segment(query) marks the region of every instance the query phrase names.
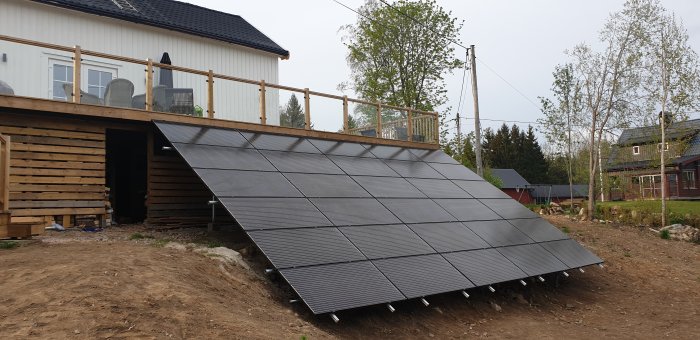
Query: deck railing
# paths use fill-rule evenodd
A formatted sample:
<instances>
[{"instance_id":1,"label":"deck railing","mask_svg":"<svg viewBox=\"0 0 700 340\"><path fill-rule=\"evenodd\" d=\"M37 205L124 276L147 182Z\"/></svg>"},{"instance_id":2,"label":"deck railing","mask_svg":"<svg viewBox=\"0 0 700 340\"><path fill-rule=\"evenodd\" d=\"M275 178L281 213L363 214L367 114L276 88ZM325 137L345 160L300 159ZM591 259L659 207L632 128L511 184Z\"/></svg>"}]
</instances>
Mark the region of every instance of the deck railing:
<instances>
[{"instance_id":1,"label":"deck railing","mask_svg":"<svg viewBox=\"0 0 700 340\"><path fill-rule=\"evenodd\" d=\"M154 112L167 112L199 116L207 118L249 122L264 125L276 125L301 129L360 135L383 139L401 140L434 144L438 144L438 113L389 105L283 85L269 83L264 80L253 80L217 73L213 70L200 70L161 63L148 59L143 60L82 49L78 46L70 47L0 35L0 42L25 45L59 52L72 61L55 67L47 98L83 104L112 106ZM120 67L118 77L110 78L110 84L95 82L92 77L99 74L85 65L116 62L132 66ZM35 85L25 84L33 80L22 79L23 87L14 92L17 96L42 97L41 92L32 87L42 88L39 79ZM30 74L18 71L5 79L0 67L0 80L8 81ZM294 107L284 107L291 102L291 94L299 99L299 105ZM110 86L114 89L120 88L132 91L125 95L116 90L105 90Z\"/></svg>"},{"instance_id":2,"label":"deck railing","mask_svg":"<svg viewBox=\"0 0 700 340\"><path fill-rule=\"evenodd\" d=\"M0 213L5 212L9 210L9 197L10 175L10 136L4 136L0 134Z\"/></svg>"}]
</instances>

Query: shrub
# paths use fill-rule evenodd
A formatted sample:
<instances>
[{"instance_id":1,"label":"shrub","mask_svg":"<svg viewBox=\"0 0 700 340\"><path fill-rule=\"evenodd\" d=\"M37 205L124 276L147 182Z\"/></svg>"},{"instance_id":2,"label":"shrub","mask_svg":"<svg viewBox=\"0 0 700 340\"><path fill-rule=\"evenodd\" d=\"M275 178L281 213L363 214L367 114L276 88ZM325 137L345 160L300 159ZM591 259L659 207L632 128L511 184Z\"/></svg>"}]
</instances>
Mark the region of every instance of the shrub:
<instances>
[{"instance_id":1,"label":"shrub","mask_svg":"<svg viewBox=\"0 0 700 340\"><path fill-rule=\"evenodd\" d=\"M13 241L0 241L0 249L13 249L19 247L19 242Z\"/></svg>"},{"instance_id":2,"label":"shrub","mask_svg":"<svg viewBox=\"0 0 700 340\"><path fill-rule=\"evenodd\" d=\"M670 233L668 229L663 229L665 230L661 230L660 235L661 238L664 239L670 239Z\"/></svg>"}]
</instances>

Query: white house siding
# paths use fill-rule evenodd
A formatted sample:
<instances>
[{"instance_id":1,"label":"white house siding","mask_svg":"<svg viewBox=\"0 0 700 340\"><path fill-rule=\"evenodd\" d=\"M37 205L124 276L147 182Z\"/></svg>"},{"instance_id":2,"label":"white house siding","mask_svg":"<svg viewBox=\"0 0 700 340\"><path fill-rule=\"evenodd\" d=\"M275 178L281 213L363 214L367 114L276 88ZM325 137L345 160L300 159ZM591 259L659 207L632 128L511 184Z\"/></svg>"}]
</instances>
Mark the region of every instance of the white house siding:
<instances>
[{"instance_id":1,"label":"white house siding","mask_svg":"<svg viewBox=\"0 0 700 340\"><path fill-rule=\"evenodd\" d=\"M157 62L164 52L168 52L174 65L205 71L212 69L215 73L250 79L278 83L278 56L274 54L213 40L106 17L98 16L22 0L1 0L0 5L0 34L65 46L80 45L82 49L145 60L150 58ZM6 62L0 61L0 80L5 81L14 89L16 95L44 98L53 98L50 83L53 60L70 63L72 54L54 50L0 41L0 55L6 54ZM257 86L217 79L214 85L215 118L259 123L259 92ZM136 95L145 93L145 77L144 66L112 60L83 56L83 64L115 70L117 74L112 76L128 79L134 83ZM174 71L174 88L190 88L194 90L195 103L206 110L206 77ZM278 103L278 93L268 88L266 102L268 107L276 107ZM84 66L81 87L83 91L87 91L86 68L92 66ZM271 124L278 124L279 116L270 115L267 120ZM157 69L153 81L156 85L159 77Z\"/></svg>"}]
</instances>

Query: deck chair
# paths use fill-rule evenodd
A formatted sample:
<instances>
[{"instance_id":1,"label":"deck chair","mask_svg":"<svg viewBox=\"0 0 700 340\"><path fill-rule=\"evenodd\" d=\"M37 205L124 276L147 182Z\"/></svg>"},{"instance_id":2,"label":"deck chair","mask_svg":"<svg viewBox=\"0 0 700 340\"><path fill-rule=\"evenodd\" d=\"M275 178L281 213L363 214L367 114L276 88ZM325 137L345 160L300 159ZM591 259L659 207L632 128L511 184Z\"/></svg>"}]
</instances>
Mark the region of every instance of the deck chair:
<instances>
[{"instance_id":1,"label":"deck chair","mask_svg":"<svg viewBox=\"0 0 700 340\"><path fill-rule=\"evenodd\" d=\"M86 104L98 105L102 105L102 101L99 97L81 90L80 93L81 99L81 103ZM67 99L66 100L70 102L72 97L73 89L73 83L63 83L63 89L65 93Z\"/></svg>"},{"instance_id":2,"label":"deck chair","mask_svg":"<svg viewBox=\"0 0 700 340\"><path fill-rule=\"evenodd\" d=\"M6 83L1 80L0 81L0 94L13 95L14 95L14 90Z\"/></svg>"},{"instance_id":3,"label":"deck chair","mask_svg":"<svg viewBox=\"0 0 700 340\"><path fill-rule=\"evenodd\" d=\"M131 107L132 101L132 97L134 93L134 86L132 82L126 79L117 78L110 81L105 88L104 99L104 103L106 106L119 107Z\"/></svg>"}]
</instances>

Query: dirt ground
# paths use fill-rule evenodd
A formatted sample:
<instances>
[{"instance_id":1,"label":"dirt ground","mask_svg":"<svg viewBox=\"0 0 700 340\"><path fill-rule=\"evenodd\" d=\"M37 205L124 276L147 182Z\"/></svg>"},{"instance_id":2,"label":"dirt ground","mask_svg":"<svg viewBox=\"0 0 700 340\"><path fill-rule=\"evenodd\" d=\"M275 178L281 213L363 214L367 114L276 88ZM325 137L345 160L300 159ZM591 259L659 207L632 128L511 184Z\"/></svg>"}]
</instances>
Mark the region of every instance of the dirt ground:
<instances>
[{"instance_id":1,"label":"dirt ground","mask_svg":"<svg viewBox=\"0 0 700 340\"><path fill-rule=\"evenodd\" d=\"M501 338L574 339L607 338L636 339L700 339L700 245L662 239L643 228L573 222L561 216L548 217L555 224L567 227L571 235L606 261L606 268L589 267L585 273L573 272L569 278L559 280L549 277L546 283L530 282L526 288L516 284L496 285L496 294L484 289L470 290L470 300L454 293L429 298L430 306L425 307L416 300L395 304L397 311L391 314L385 307L373 307L339 313L341 323L335 324L326 316L313 317L301 304L289 304L290 295L284 286L263 274L264 264L259 256L249 254L246 259L250 269L189 250L193 247L213 247L222 245L235 249L242 247L235 232L219 232L209 236L201 229L155 231L139 226L114 227L96 234L77 231L51 232L32 241L23 241L18 248L0 251L0 338L176 338L316 339L323 338ZM173 248L174 244L197 243L187 249Z\"/></svg>"}]
</instances>

